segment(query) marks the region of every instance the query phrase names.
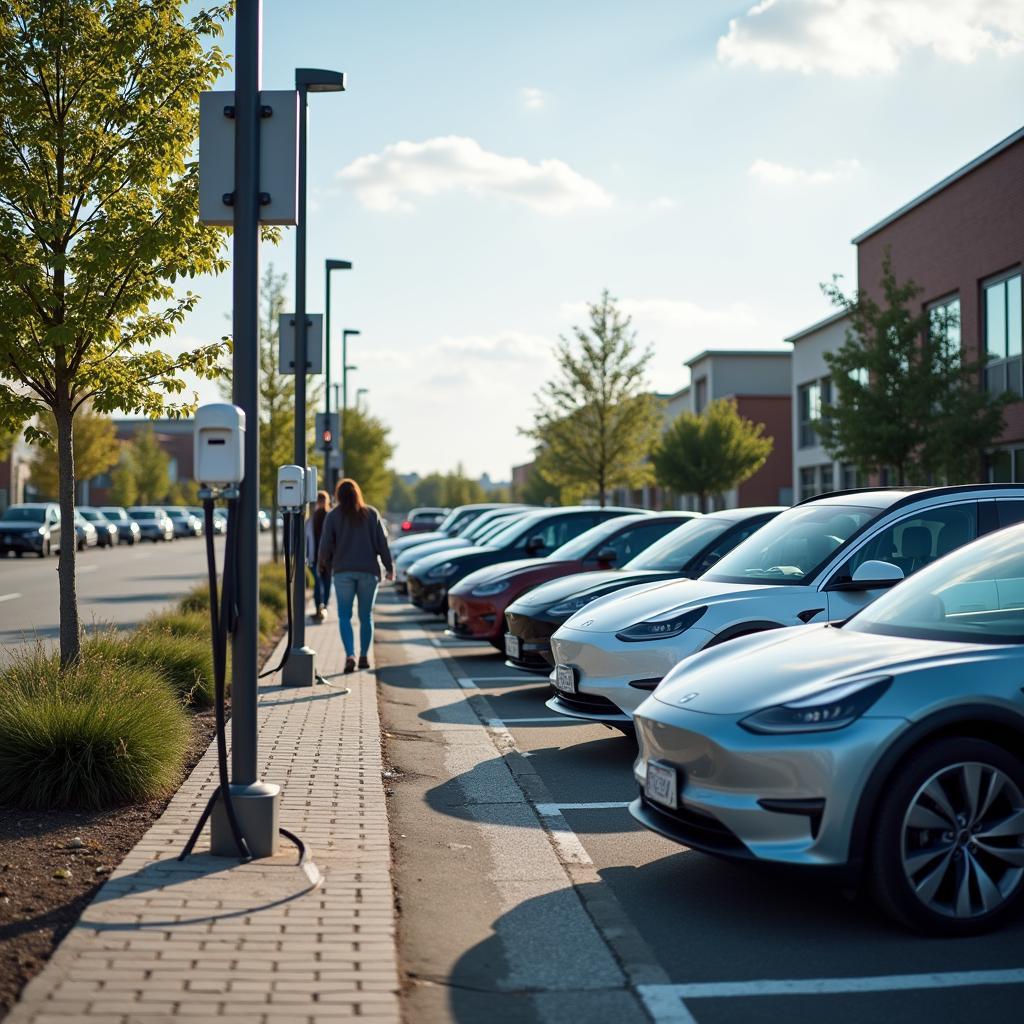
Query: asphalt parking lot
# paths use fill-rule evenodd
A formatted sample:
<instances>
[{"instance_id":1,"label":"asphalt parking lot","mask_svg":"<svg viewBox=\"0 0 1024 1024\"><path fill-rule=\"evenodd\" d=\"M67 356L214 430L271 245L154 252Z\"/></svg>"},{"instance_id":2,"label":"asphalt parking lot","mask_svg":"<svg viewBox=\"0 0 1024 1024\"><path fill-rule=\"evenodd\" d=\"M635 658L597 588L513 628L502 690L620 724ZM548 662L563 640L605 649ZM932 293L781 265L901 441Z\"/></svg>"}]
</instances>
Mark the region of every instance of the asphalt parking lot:
<instances>
[{"instance_id":1,"label":"asphalt parking lot","mask_svg":"<svg viewBox=\"0 0 1024 1024\"><path fill-rule=\"evenodd\" d=\"M441 622L385 596L382 601L378 651L401 642L405 664L380 667L386 744L396 774L392 810L409 1020L571 1021L754 1022L803 1018L848 1024L863 1022L1018 1020L1024 987L1024 920L993 935L964 940L931 939L901 930L882 917L866 899L795 876L726 863L678 846L639 827L625 809L635 794L631 773L634 740L604 727L569 722L546 710L547 682L506 668L492 648L446 639ZM552 851L561 871L553 871L546 851Z\"/></svg>"}]
</instances>

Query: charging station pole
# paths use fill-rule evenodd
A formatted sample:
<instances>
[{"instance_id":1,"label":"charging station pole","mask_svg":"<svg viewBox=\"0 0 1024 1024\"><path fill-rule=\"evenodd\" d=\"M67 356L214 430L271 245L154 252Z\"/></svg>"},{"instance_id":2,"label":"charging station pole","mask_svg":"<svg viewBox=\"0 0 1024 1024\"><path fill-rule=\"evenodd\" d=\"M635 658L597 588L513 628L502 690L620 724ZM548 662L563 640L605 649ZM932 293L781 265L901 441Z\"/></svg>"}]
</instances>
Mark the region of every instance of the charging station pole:
<instances>
[{"instance_id":1,"label":"charging station pole","mask_svg":"<svg viewBox=\"0 0 1024 1024\"><path fill-rule=\"evenodd\" d=\"M245 433L244 461L247 471L240 485L233 530L237 538L238 619L232 646L231 795L240 825L253 857L272 856L277 850L280 786L259 781L257 750L258 622L259 581L258 568L259 438L259 373L258 344L261 74L262 0L237 0L235 44L233 242L232 278L233 296L233 403L241 408L250 427ZM237 849L221 800L217 802L211 820L211 853L237 857Z\"/></svg>"}]
</instances>

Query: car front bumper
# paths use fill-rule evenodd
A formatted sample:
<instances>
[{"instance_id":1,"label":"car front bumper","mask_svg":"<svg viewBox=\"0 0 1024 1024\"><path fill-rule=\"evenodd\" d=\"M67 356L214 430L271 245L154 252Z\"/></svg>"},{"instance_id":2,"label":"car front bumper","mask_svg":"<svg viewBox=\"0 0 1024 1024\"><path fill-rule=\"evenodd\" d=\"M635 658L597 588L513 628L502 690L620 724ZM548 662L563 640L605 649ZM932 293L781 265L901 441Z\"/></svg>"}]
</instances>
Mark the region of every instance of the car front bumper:
<instances>
[{"instance_id":1,"label":"car front bumper","mask_svg":"<svg viewBox=\"0 0 1024 1024\"><path fill-rule=\"evenodd\" d=\"M463 639L490 641L498 639L503 633L504 615L491 601L459 595L448 594L449 626L454 635Z\"/></svg>"},{"instance_id":2,"label":"car front bumper","mask_svg":"<svg viewBox=\"0 0 1024 1024\"><path fill-rule=\"evenodd\" d=\"M435 612L440 612L444 607L447 594L447 588L446 584L425 581L413 576L408 576L409 597L414 605L428 611Z\"/></svg>"},{"instance_id":3,"label":"car front bumper","mask_svg":"<svg viewBox=\"0 0 1024 1024\"><path fill-rule=\"evenodd\" d=\"M43 550L46 538L36 530L28 531L6 532L0 528L0 549L12 551L37 552Z\"/></svg>"},{"instance_id":4,"label":"car front bumper","mask_svg":"<svg viewBox=\"0 0 1024 1024\"><path fill-rule=\"evenodd\" d=\"M738 725L740 716L710 714L671 707L653 698L634 716L639 752L633 771L642 796L631 807L631 814L645 826L687 846L726 856L797 866L843 868L848 864L851 834L859 798L881 754L909 723L899 718L862 718L843 729L810 733L752 734ZM647 767L652 760L676 770L678 807L666 808L646 794Z\"/></svg>"},{"instance_id":5,"label":"car front bumper","mask_svg":"<svg viewBox=\"0 0 1024 1024\"><path fill-rule=\"evenodd\" d=\"M506 662L508 666L530 672L548 675L554 667L555 662L551 647L551 637L561 624L521 614L506 613L507 632L519 638L521 645L519 658L508 657Z\"/></svg>"},{"instance_id":6,"label":"car front bumper","mask_svg":"<svg viewBox=\"0 0 1024 1024\"><path fill-rule=\"evenodd\" d=\"M569 665L574 669L578 696L603 698L629 718L664 677L680 660L702 649L714 637L710 632L696 628L689 629L679 637L643 643L629 643L618 640L614 634L595 633L562 626L552 639L552 654L556 665Z\"/></svg>"}]
</instances>

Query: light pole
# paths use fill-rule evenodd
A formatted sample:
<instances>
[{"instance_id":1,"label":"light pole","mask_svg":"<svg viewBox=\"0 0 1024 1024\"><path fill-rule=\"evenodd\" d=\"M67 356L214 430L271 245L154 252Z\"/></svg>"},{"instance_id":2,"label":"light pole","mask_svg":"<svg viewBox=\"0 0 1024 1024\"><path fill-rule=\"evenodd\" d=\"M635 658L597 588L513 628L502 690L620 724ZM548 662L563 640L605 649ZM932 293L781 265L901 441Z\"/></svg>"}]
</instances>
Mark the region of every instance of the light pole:
<instances>
[{"instance_id":1,"label":"light pole","mask_svg":"<svg viewBox=\"0 0 1024 1024\"><path fill-rule=\"evenodd\" d=\"M294 463L305 467L307 458L307 440L306 379L307 375L306 312L307 142L308 92L339 92L345 89L345 77L343 73L320 69L300 68L295 71L295 84L299 99L299 121L298 208L295 259L295 374L295 408ZM312 686L315 681L315 651L305 645L305 572L303 568L304 529L294 540L298 547L294 555L300 568L294 573L293 594L293 643L282 671L282 684L286 686Z\"/></svg>"},{"instance_id":2,"label":"light pole","mask_svg":"<svg viewBox=\"0 0 1024 1024\"><path fill-rule=\"evenodd\" d=\"M354 265L348 260L326 259L325 264L325 409L327 422L329 423L331 386L330 374L331 364L331 272L335 270L349 270ZM334 476L334 468L332 464L332 451L324 450L324 484L327 491L333 494ZM339 451L341 439L332 439L332 443L336 443ZM339 415L339 434L341 424Z\"/></svg>"},{"instance_id":3,"label":"light pole","mask_svg":"<svg viewBox=\"0 0 1024 1024\"><path fill-rule=\"evenodd\" d=\"M365 387L361 387L357 389L355 401L355 408L361 412L365 411L360 401L369 393L369 389Z\"/></svg>"},{"instance_id":4,"label":"light pole","mask_svg":"<svg viewBox=\"0 0 1024 1024\"><path fill-rule=\"evenodd\" d=\"M345 416L347 405L347 375L349 370L356 368L347 363L347 341L349 336L358 336L362 333L357 329L343 329L342 336L342 397L340 409L341 450L341 473L345 475L345 447L346 443Z\"/></svg>"}]
</instances>

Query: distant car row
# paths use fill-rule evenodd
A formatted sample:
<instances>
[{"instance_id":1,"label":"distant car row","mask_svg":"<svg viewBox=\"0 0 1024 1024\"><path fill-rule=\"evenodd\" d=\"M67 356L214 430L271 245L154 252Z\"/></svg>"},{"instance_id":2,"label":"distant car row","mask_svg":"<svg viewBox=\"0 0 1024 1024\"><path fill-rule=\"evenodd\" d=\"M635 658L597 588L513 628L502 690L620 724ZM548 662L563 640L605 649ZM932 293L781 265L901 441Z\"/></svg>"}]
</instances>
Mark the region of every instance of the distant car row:
<instances>
[{"instance_id":1,"label":"distant car row","mask_svg":"<svg viewBox=\"0 0 1024 1024\"><path fill-rule=\"evenodd\" d=\"M640 751L633 771L640 793L629 809L642 825L690 848L732 859L792 866L868 889L891 916L924 931L961 936L996 927L1024 903L1024 487L1010 484L916 489L864 489L819 496L789 508L741 509L702 516L617 509L456 508L435 533L397 541L399 577L418 606L445 614L452 636L489 642L503 651L509 666L548 677L550 711L635 734Z\"/></svg>"},{"instance_id":2,"label":"distant car row","mask_svg":"<svg viewBox=\"0 0 1024 1024\"><path fill-rule=\"evenodd\" d=\"M204 514L202 508L178 506L134 506L129 508L80 506L75 509L74 525L76 549L80 551L90 547L111 547L122 544L132 545L139 541L165 542L184 537L198 537L204 534ZM9 552L20 558L27 553L43 558L59 552L62 538L60 509L56 502L18 503L7 508L0 519L0 557L6 557ZM222 508L215 508L213 515L214 531L218 534L226 533L228 513ZM261 510L258 515L260 531L270 529L269 516Z\"/></svg>"}]
</instances>

